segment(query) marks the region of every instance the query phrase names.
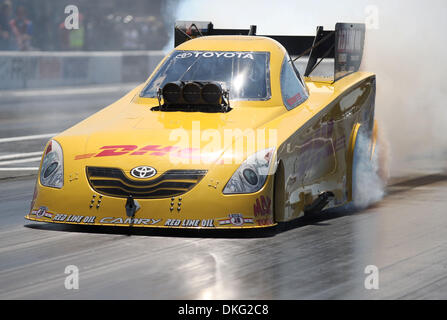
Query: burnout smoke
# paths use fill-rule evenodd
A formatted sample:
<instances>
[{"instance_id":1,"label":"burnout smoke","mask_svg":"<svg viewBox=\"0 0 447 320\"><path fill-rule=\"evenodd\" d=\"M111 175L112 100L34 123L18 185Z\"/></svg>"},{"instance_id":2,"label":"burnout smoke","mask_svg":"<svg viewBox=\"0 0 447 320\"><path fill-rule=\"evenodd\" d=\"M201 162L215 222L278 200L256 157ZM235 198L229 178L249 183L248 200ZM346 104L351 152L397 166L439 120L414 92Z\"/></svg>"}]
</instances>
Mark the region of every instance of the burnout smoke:
<instances>
[{"instance_id":1,"label":"burnout smoke","mask_svg":"<svg viewBox=\"0 0 447 320\"><path fill-rule=\"evenodd\" d=\"M381 200L385 194L385 188L387 177L387 167L386 146L383 139L378 138L374 154L371 157L370 148L370 139L365 133L359 133L356 143L353 165L353 200L351 208L356 209L363 209Z\"/></svg>"}]
</instances>

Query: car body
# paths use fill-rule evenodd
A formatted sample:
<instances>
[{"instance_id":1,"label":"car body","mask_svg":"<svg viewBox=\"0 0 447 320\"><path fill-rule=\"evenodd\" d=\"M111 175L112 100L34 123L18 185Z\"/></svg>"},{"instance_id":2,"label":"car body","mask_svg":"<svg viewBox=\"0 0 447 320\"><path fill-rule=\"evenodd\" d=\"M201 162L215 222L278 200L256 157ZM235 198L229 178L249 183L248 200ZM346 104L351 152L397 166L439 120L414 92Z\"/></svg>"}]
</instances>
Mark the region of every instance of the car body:
<instances>
[{"instance_id":1,"label":"car body","mask_svg":"<svg viewBox=\"0 0 447 320\"><path fill-rule=\"evenodd\" d=\"M352 165L355 142L360 128L369 134L372 151L376 131L374 117L375 75L367 72L351 72L332 82L301 77L283 45L269 37L238 35L204 36L184 42L168 54L145 83L137 87L116 102L49 140L42 158L32 204L27 219L33 221L83 225L216 229L262 228L293 220L307 212L345 205L352 200ZM232 77L227 110L209 112L180 107L174 110L162 109L160 95L162 82L178 73L206 74L218 64L223 78ZM236 96L235 70L256 70L251 74L244 73L244 81L254 80L256 85L251 93L243 88Z\"/></svg>"}]
</instances>

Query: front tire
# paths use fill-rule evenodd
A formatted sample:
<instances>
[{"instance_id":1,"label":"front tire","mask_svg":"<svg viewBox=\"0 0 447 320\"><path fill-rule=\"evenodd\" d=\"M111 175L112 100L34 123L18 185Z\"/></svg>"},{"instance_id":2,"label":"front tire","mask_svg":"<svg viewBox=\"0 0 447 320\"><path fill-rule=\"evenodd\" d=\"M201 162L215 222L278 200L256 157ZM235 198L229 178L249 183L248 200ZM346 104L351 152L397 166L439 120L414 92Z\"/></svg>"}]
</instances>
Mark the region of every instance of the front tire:
<instances>
[{"instance_id":1,"label":"front tire","mask_svg":"<svg viewBox=\"0 0 447 320\"><path fill-rule=\"evenodd\" d=\"M273 223L277 223L285 220L285 201L286 203L285 191L284 164L280 161L277 168L274 178L274 202Z\"/></svg>"}]
</instances>

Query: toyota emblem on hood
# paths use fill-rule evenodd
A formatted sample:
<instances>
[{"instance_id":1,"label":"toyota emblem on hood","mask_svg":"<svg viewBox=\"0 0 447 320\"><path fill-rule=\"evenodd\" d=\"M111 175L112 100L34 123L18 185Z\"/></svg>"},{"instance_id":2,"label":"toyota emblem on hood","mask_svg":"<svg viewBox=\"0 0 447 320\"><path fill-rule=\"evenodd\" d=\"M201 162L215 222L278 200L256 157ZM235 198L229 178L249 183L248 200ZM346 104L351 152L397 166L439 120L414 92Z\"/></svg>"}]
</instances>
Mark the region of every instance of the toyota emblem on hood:
<instances>
[{"instance_id":1,"label":"toyota emblem on hood","mask_svg":"<svg viewBox=\"0 0 447 320\"><path fill-rule=\"evenodd\" d=\"M131 175L136 178L143 179L149 178L155 176L157 172L154 168L147 166L138 166L140 167L133 168L130 172Z\"/></svg>"}]
</instances>

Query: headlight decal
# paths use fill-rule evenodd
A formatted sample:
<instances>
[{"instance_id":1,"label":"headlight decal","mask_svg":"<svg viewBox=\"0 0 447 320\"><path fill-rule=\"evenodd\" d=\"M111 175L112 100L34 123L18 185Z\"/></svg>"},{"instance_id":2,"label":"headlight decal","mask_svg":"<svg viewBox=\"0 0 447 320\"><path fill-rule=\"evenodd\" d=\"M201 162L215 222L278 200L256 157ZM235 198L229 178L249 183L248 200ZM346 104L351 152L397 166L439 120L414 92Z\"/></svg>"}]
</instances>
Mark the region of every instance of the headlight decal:
<instances>
[{"instance_id":1,"label":"headlight decal","mask_svg":"<svg viewBox=\"0 0 447 320\"><path fill-rule=\"evenodd\" d=\"M223 190L223 194L240 194L253 193L259 191L264 185L268 176L274 172L274 166L275 158L274 156L275 148L270 148L259 151L250 156L243 162L230 179Z\"/></svg>"},{"instance_id":2,"label":"headlight decal","mask_svg":"<svg viewBox=\"0 0 447 320\"><path fill-rule=\"evenodd\" d=\"M56 188L62 188L64 183L63 178L64 174L63 165L63 154L62 149L59 143L52 139L48 144L46 150L45 150L40 173L40 183L44 186Z\"/></svg>"}]
</instances>

